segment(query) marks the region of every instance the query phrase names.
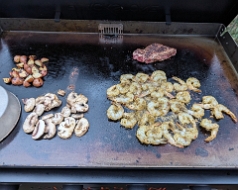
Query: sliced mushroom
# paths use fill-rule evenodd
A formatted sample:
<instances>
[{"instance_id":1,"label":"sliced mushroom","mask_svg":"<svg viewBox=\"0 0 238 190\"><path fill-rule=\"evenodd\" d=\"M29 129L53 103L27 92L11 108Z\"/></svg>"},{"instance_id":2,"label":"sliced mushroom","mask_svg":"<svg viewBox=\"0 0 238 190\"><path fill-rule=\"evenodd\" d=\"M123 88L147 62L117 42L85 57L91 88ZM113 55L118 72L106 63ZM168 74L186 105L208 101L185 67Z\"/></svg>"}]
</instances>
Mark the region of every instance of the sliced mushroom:
<instances>
[{"instance_id":1,"label":"sliced mushroom","mask_svg":"<svg viewBox=\"0 0 238 190\"><path fill-rule=\"evenodd\" d=\"M75 107L76 111L79 112L87 112L89 108L88 104L84 103L77 103L72 106Z\"/></svg>"},{"instance_id":2,"label":"sliced mushroom","mask_svg":"<svg viewBox=\"0 0 238 190\"><path fill-rule=\"evenodd\" d=\"M32 133L30 132L34 131L36 123L38 122L38 115L35 113L33 112L29 114L25 120L23 125L23 129L25 133Z\"/></svg>"},{"instance_id":3,"label":"sliced mushroom","mask_svg":"<svg viewBox=\"0 0 238 190\"><path fill-rule=\"evenodd\" d=\"M46 139L50 139L54 137L56 133L56 126L55 125L52 121L52 119L48 119L44 122L46 123L45 133L48 133L44 135L43 138Z\"/></svg>"},{"instance_id":4,"label":"sliced mushroom","mask_svg":"<svg viewBox=\"0 0 238 190\"><path fill-rule=\"evenodd\" d=\"M71 113L76 114L77 112L76 107L72 106L74 107L71 107Z\"/></svg>"},{"instance_id":5,"label":"sliced mushroom","mask_svg":"<svg viewBox=\"0 0 238 190\"><path fill-rule=\"evenodd\" d=\"M76 101L77 95L77 93L73 92L71 92L67 97L67 103L71 106L73 106Z\"/></svg>"},{"instance_id":6,"label":"sliced mushroom","mask_svg":"<svg viewBox=\"0 0 238 190\"><path fill-rule=\"evenodd\" d=\"M75 135L79 137L83 136L88 130L89 128L89 123L87 119L85 118L81 118L77 123L77 124L74 130Z\"/></svg>"},{"instance_id":7,"label":"sliced mushroom","mask_svg":"<svg viewBox=\"0 0 238 190\"><path fill-rule=\"evenodd\" d=\"M58 100L59 99L57 95L52 93L48 93L44 95L46 97L50 99L51 100Z\"/></svg>"},{"instance_id":8,"label":"sliced mushroom","mask_svg":"<svg viewBox=\"0 0 238 190\"><path fill-rule=\"evenodd\" d=\"M88 102L88 98L85 96L81 94L77 95L77 96L75 100L76 102L83 103L87 103Z\"/></svg>"},{"instance_id":9,"label":"sliced mushroom","mask_svg":"<svg viewBox=\"0 0 238 190\"><path fill-rule=\"evenodd\" d=\"M65 96L66 92L63 90L59 89L57 93L58 94L61 96Z\"/></svg>"},{"instance_id":10,"label":"sliced mushroom","mask_svg":"<svg viewBox=\"0 0 238 190\"><path fill-rule=\"evenodd\" d=\"M55 116L52 118L52 122L56 125L60 124L63 120L64 118L61 113L57 113L53 115Z\"/></svg>"},{"instance_id":11,"label":"sliced mushroom","mask_svg":"<svg viewBox=\"0 0 238 190\"><path fill-rule=\"evenodd\" d=\"M75 119L80 119L84 117L84 114L72 114L71 117L73 117Z\"/></svg>"},{"instance_id":12,"label":"sliced mushroom","mask_svg":"<svg viewBox=\"0 0 238 190\"><path fill-rule=\"evenodd\" d=\"M52 103L51 107L52 105L52 109L56 107L59 107L62 103L62 101L58 99L59 100L53 100Z\"/></svg>"},{"instance_id":13,"label":"sliced mushroom","mask_svg":"<svg viewBox=\"0 0 238 190\"><path fill-rule=\"evenodd\" d=\"M55 116L52 114L46 114L48 115L44 115L41 119L42 120L46 120L51 118Z\"/></svg>"},{"instance_id":14,"label":"sliced mushroom","mask_svg":"<svg viewBox=\"0 0 238 190\"><path fill-rule=\"evenodd\" d=\"M64 122L61 122L58 128L59 132L58 130L58 135L60 138L67 139L71 137L74 130L75 124L76 124L75 119L71 117L67 117Z\"/></svg>"},{"instance_id":15,"label":"sliced mushroom","mask_svg":"<svg viewBox=\"0 0 238 190\"><path fill-rule=\"evenodd\" d=\"M71 114L71 112L70 107L69 109L66 105L65 108L64 106L61 112L62 116L65 117L65 118L70 116Z\"/></svg>"},{"instance_id":16,"label":"sliced mushroom","mask_svg":"<svg viewBox=\"0 0 238 190\"><path fill-rule=\"evenodd\" d=\"M23 84L24 81L25 80L19 77L15 77L13 78L12 78L11 82L13 83L11 84L18 86Z\"/></svg>"},{"instance_id":17,"label":"sliced mushroom","mask_svg":"<svg viewBox=\"0 0 238 190\"><path fill-rule=\"evenodd\" d=\"M24 108L25 112L29 112L33 110L36 104L36 102L35 98L30 98L28 99L24 99L22 100L25 105Z\"/></svg>"},{"instance_id":18,"label":"sliced mushroom","mask_svg":"<svg viewBox=\"0 0 238 190\"><path fill-rule=\"evenodd\" d=\"M34 110L35 113L39 116L40 116L44 113L45 109L45 105L41 104L37 104Z\"/></svg>"},{"instance_id":19,"label":"sliced mushroom","mask_svg":"<svg viewBox=\"0 0 238 190\"><path fill-rule=\"evenodd\" d=\"M46 98L44 96L40 96L36 98L36 104L44 104L44 102Z\"/></svg>"},{"instance_id":20,"label":"sliced mushroom","mask_svg":"<svg viewBox=\"0 0 238 190\"><path fill-rule=\"evenodd\" d=\"M43 136L44 132L45 132L45 128L46 126L44 121L43 120L39 120L37 123L35 128L32 134L32 138L36 140L37 139L38 139Z\"/></svg>"}]
</instances>

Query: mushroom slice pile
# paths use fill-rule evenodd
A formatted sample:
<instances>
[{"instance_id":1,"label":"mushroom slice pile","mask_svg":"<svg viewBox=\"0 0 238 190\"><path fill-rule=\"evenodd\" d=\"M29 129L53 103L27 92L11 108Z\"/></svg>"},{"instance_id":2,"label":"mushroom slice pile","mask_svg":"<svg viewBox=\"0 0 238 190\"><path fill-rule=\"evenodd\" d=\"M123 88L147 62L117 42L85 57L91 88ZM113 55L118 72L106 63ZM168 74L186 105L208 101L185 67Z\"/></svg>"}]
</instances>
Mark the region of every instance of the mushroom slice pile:
<instances>
[{"instance_id":1,"label":"mushroom slice pile","mask_svg":"<svg viewBox=\"0 0 238 190\"><path fill-rule=\"evenodd\" d=\"M22 100L25 105L24 108L26 112L31 112L27 117L24 123L23 127L24 133L32 133L32 138L36 140L41 138L46 139L50 139L54 137L56 132L60 138L65 139L69 139L74 132L77 137L83 136L87 132L89 128L89 124L88 120L84 116L84 112L88 111L89 107L87 103L88 99L87 97L81 94L77 94L76 92L71 92L67 98L67 105L62 108L61 112L57 113L51 113L43 115L45 111L49 111L56 107L61 106L62 102L57 95L52 93L48 93L42 96L35 98L31 98ZM58 132L56 131L58 127Z\"/></svg>"}]
</instances>

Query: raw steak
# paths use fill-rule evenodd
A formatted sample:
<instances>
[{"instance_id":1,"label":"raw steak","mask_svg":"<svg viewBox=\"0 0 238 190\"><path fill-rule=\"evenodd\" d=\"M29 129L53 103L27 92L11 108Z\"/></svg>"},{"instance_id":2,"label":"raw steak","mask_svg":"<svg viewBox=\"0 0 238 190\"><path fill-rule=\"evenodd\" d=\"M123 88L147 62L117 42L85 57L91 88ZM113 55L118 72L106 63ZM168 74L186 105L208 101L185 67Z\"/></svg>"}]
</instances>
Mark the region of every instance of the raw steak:
<instances>
[{"instance_id":1,"label":"raw steak","mask_svg":"<svg viewBox=\"0 0 238 190\"><path fill-rule=\"evenodd\" d=\"M147 63L145 64L152 63L158 61L162 61L170 58L171 57L176 55L177 51L175 48L168 47L158 43L154 43L148 46L144 49L136 49L133 53L133 59L138 60L136 61Z\"/></svg>"}]
</instances>

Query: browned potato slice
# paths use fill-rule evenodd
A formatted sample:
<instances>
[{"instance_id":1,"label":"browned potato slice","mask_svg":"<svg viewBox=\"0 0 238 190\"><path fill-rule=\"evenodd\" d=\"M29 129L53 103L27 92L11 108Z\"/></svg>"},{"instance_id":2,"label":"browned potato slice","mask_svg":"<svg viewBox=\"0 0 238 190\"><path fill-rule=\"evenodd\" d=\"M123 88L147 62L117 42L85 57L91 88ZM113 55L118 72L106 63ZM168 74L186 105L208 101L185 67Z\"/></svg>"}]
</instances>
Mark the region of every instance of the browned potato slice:
<instances>
[{"instance_id":1,"label":"browned potato slice","mask_svg":"<svg viewBox=\"0 0 238 190\"><path fill-rule=\"evenodd\" d=\"M16 77L14 78L19 77L19 73L17 71L13 70L14 71L10 71L9 74L11 77Z\"/></svg>"},{"instance_id":2,"label":"browned potato slice","mask_svg":"<svg viewBox=\"0 0 238 190\"><path fill-rule=\"evenodd\" d=\"M15 85L22 85L24 81L22 78L18 77L14 77L12 80L12 84Z\"/></svg>"},{"instance_id":3,"label":"browned potato slice","mask_svg":"<svg viewBox=\"0 0 238 190\"><path fill-rule=\"evenodd\" d=\"M24 88L25 87L27 87L31 86L31 84L25 80L23 83Z\"/></svg>"},{"instance_id":4,"label":"browned potato slice","mask_svg":"<svg viewBox=\"0 0 238 190\"><path fill-rule=\"evenodd\" d=\"M29 59L27 63L29 66L34 66L34 60L33 59Z\"/></svg>"},{"instance_id":5,"label":"browned potato slice","mask_svg":"<svg viewBox=\"0 0 238 190\"><path fill-rule=\"evenodd\" d=\"M50 60L47 58L43 57L42 59L41 57L41 62L44 63L44 62L48 62Z\"/></svg>"},{"instance_id":6,"label":"browned potato slice","mask_svg":"<svg viewBox=\"0 0 238 190\"><path fill-rule=\"evenodd\" d=\"M20 68L12 68L13 71L15 71L19 72L20 70Z\"/></svg>"},{"instance_id":7,"label":"browned potato slice","mask_svg":"<svg viewBox=\"0 0 238 190\"><path fill-rule=\"evenodd\" d=\"M29 75L24 69L20 69L19 74L19 75L21 78L25 78Z\"/></svg>"},{"instance_id":8,"label":"browned potato slice","mask_svg":"<svg viewBox=\"0 0 238 190\"><path fill-rule=\"evenodd\" d=\"M39 69L35 66L33 66L32 69L32 73L39 73Z\"/></svg>"},{"instance_id":9,"label":"browned potato slice","mask_svg":"<svg viewBox=\"0 0 238 190\"><path fill-rule=\"evenodd\" d=\"M15 65L19 68L23 68L24 67L24 63L19 63Z\"/></svg>"},{"instance_id":10,"label":"browned potato slice","mask_svg":"<svg viewBox=\"0 0 238 190\"><path fill-rule=\"evenodd\" d=\"M28 75L30 76L26 76L28 77L24 80L30 83L31 82L33 82L34 78L32 75Z\"/></svg>"},{"instance_id":11,"label":"browned potato slice","mask_svg":"<svg viewBox=\"0 0 238 190\"><path fill-rule=\"evenodd\" d=\"M15 55L14 58L14 62L19 63L20 61L20 55Z\"/></svg>"},{"instance_id":12,"label":"browned potato slice","mask_svg":"<svg viewBox=\"0 0 238 190\"><path fill-rule=\"evenodd\" d=\"M42 76L42 74L38 72L33 72L33 75L32 75L35 79L43 77Z\"/></svg>"},{"instance_id":13,"label":"browned potato slice","mask_svg":"<svg viewBox=\"0 0 238 190\"><path fill-rule=\"evenodd\" d=\"M4 83L8 84L11 83L11 77L7 78L3 78Z\"/></svg>"},{"instance_id":14,"label":"browned potato slice","mask_svg":"<svg viewBox=\"0 0 238 190\"><path fill-rule=\"evenodd\" d=\"M42 62L39 60L35 60L35 64L40 67L42 66Z\"/></svg>"}]
</instances>

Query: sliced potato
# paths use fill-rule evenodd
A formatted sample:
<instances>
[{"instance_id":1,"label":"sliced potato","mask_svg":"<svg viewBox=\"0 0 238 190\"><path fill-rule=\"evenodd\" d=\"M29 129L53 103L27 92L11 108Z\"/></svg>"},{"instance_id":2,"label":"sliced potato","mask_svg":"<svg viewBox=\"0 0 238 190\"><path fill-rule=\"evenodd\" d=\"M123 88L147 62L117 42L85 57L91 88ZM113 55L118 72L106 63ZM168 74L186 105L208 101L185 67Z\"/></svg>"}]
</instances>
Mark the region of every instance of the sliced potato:
<instances>
[{"instance_id":1,"label":"sliced potato","mask_svg":"<svg viewBox=\"0 0 238 190\"><path fill-rule=\"evenodd\" d=\"M36 55L29 55L29 59L35 60L36 59Z\"/></svg>"},{"instance_id":2,"label":"sliced potato","mask_svg":"<svg viewBox=\"0 0 238 190\"><path fill-rule=\"evenodd\" d=\"M3 78L4 83L8 84L11 83L11 77L7 78Z\"/></svg>"},{"instance_id":3,"label":"sliced potato","mask_svg":"<svg viewBox=\"0 0 238 190\"><path fill-rule=\"evenodd\" d=\"M35 66L33 66L32 69L32 73L39 73L39 69Z\"/></svg>"},{"instance_id":4,"label":"sliced potato","mask_svg":"<svg viewBox=\"0 0 238 190\"><path fill-rule=\"evenodd\" d=\"M28 87L32 85L31 84L25 80L24 79L23 85L24 87Z\"/></svg>"},{"instance_id":5,"label":"sliced potato","mask_svg":"<svg viewBox=\"0 0 238 190\"><path fill-rule=\"evenodd\" d=\"M24 63L19 63L15 65L19 68L23 68L24 67Z\"/></svg>"},{"instance_id":6,"label":"sliced potato","mask_svg":"<svg viewBox=\"0 0 238 190\"><path fill-rule=\"evenodd\" d=\"M39 60L35 60L35 64L40 67L44 64Z\"/></svg>"},{"instance_id":7,"label":"sliced potato","mask_svg":"<svg viewBox=\"0 0 238 190\"><path fill-rule=\"evenodd\" d=\"M42 76L42 74L38 72L33 72L33 75L32 75L35 79L43 77Z\"/></svg>"},{"instance_id":8,"label":"sliced potato","mask_svg":"<svg viewBox=\"0 0 238 190\"><path fill-rule=\"evenodd\" d=\"M42 59L41 57L41 62L44 63L44 62L48 62L50 60L47 58L43 57Z\"/></svg>"},{"instance_id":9,"label":"sliced potato","mask_svg":"<svg viewBox=\"0 0 238 190\"><path fill-rule=\"evenodd\" d=\"M12 68L12 71L16 71L19 72L20 70L20 68Z\"/></svg>"},{"instance_id":10,"label":"sliced potato","mask_svg":"<svg viewBox=\"0 0 238 190\"><path fill-rule=\"evenodd\" d=\"M20 59L20 55L15 55L14 58L14 62L19 63Z\"/></svg>"},{"instance_id":11,"label":"sliced potato","mask_svg":"<svg viewBox=\"0 0 238 190\"><path fill-rule=\"evenodd\" d=\"M18 77L19 77L19 75L18 71L14 70L12 71L10 71L9 74L10 76L15 78Z\"/></svg>"},{"instance_id":12,"label":"sliced potato","mask_svg":"<svg viewBox=\"0 0 238 190\"><path fill-rule=\"evenodd\" d=\"M27 63L29 66L34 66L34 60L33 59L29 59Z\"/></svg>"},{"instance_id":13,"label":"sliced potato","mask_svg":"<svg viewBox=\"0 0 238 190\"><path fill-rule=\"evenodd\" d=\"M27 76L28 77L24 80L30 83L33 82L34 78L32 75L31 75Z\"/></svg>"},{"instance_id":14,"label":"sliced potato","mask_svg":"<svg viewBox=\"0 0 238 190\"><path fill-rule=\"evenodd\" d=\"M23 69L22 68L19 72L19 76L22 78L26 78L29 74Z\"/></svg>"}]
</instances>

